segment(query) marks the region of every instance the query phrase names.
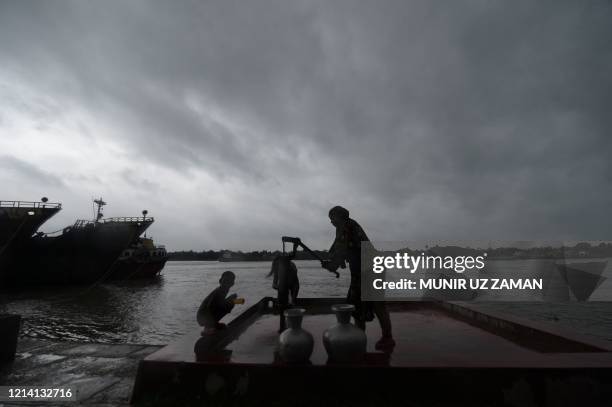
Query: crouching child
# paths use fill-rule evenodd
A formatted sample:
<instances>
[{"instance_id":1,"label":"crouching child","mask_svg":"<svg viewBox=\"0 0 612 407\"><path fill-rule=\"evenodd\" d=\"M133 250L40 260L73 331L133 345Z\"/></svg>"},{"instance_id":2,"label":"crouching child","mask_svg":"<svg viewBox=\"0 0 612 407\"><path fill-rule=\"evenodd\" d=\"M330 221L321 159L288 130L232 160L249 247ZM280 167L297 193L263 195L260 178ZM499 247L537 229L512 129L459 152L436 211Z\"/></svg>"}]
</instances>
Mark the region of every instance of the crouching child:
<instances>
[{"instance_id":1,"label":"crouching child","mask_svg":"<svg viewBox=\"0 0 612 407\"><path fill-rule=\"evenodd\" d=\"M225 328L225 324L219 322L224 316L230 313L236 303L243 303L244 301L238 298L236 294L232 294L228 296L229 289L235 284L235 274L230 271L223 272L219 281L220 285L211 292L202 302L197 312L197 321L199 325L204 327L203 334L213 333L221 329Z\"/></svg>"}]
</instances>

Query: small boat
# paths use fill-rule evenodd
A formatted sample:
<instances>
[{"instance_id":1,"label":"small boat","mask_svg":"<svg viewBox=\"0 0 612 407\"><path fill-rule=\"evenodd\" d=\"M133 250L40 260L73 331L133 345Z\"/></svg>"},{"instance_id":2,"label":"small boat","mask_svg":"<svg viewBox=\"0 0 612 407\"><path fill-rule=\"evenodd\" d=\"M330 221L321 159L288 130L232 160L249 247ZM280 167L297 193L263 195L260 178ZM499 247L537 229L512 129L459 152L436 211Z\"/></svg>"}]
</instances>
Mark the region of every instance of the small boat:
<instances>
[{"instance_id":1,"label":"small boat","mask_svg":"<svg viewBox=\"0 0 612 407\"><path fill-rule=\"evenodd\" d=\"M219 258L218 261L223 262L227 262L242 261L244 260L244 256L240 253L233 252L229 251L224 251Z\"/></svg>"},{"instance_id":2,"label":"small boat","mask_svg":"<svg viewBox=\"0 0 612 407\"><path fill-rule=\"evenodd\" d=\"M159 276L168 259L168 255L164 245L155 245L152 238L142 237L129 247L125 249L112 268L110 279L117 280L124 280L148 278L154 278Z\"/></svg>"}]
</instances>

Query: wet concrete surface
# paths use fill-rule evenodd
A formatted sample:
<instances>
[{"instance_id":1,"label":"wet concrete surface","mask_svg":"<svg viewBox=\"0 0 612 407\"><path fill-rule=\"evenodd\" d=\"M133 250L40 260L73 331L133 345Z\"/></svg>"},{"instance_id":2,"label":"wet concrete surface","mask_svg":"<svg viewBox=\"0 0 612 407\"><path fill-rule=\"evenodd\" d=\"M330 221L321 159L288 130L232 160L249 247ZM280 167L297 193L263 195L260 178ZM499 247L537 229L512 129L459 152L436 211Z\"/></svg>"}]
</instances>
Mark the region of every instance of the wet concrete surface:
<instances>
[{"instance_id":1,"label":"wet concrete surface","mask_svg":"<svg viewBox=\"0 0 612 407\"><path fill-rule=\"evenodd\" d=\"M65 405L76 406L83 405L90 406L123 405L127 407L139 361L148 355L158 350L161 346L123 344L118 345L91 343L59 342L20 337L15 360L11 363L0 365L0 385L11 386L69 387L77 391L77 401L23 401L7 403L0 402L0 406L35 405Z\"/></svg>"},{"instance_id":2,"label":"wet concrete surface","mask_svg":"<svg viewBox=\"0 0 612 407\"><path fill-rule=\"evenodd\" d=\"M379 324L375 321L367 324L367 354L372 357L372 363L365 361L365 365L383 363L390 367L413 368L589 368L612 366L612 351L605 347L600 349L595 346L576 348L575 340L552 331L542 324L511 321L501 317L475 312L466 316L455 309L449 310L438 305L410 303L390 305L390 314L396 346L386 353L375 350L375 344L381 335ZM237 329L229 342L222 351L206 356L211 360L227 362L232 364L274 365L278 362L277 357L279 316L271 314L266 311L255 316L243 329ZM335 316L329 312L321 313L309 303L303 306L310 310L304 317L302 327L313 335L315 341L314 348L310 361L312 366L327 366L327 356L322 341L323 331L335 324ZM196 362L194 347L201 339L200 328L193 331L155 353L146 357L146 362L192 363ZM454 303L453 307L465 307ZM546 346L542 349L542 340ZM507 336L508 331L514 336Z\"/></svg>"},{"instance_id":3,"label":"wet concrete surface","mask_svg":"<svg viewBox=\"0 0 612 407\"><path fill-rule=\"evenodd\" d=\"M503 338L472 326L464 322L456 320L441 312L430 309L416 309L411 312L401 312L391 313L395 339L397 344L388 361L389 366L442 365L466 366L474 364L474 359L484 362L497 361L500 355L504 355L504 359L528 359L536 357L537 352L517 345ZM273 315L263 315L249 327L246 333L227 346L232 350L231 363L274 363L274 354L278 341L278 317ZM304 318L303 327L315 337L315 347L310 360L313 365L326 365L327 355L322 342L323 331L335 324L335 315L308 315ZM375 351L375 343L381 336L379 324L375 321L367 326L368 353L383 353Z\"/></svg>"},{"instance_id":4,"label":"wet concrete surface","mask_svg":"<svg viewBox=\"0 0 612 407\"><path fill-rule=\"evenodd\" d=\"M392 367L464 367L511 367L612 366L612 352L574 352L565 350L554 352L543 352L535 348L521 344L458 319L441 310L425 307L406 310L390 313L396 345L384 363ZM226 362L240 364L261 364L268 365L276 363L279 317L271 314L262 314L248 328L229 343L223 352ZM179 340L170 344L154 354L147 357L147 361L195 363L194 344L201 338L200 329L196 329ZM327 355L322 342L323 331L335 324L335 316L331 314L308 315L304 317L302 327L313 335L315 341L313 353L310 360L313 366L323 366L327 364ZM369 324L366 331L368 355L383 356L383 352L375 350L375 343L382 336L379 325L376 320ZM381 359L375 358L376 364Z\"/></svg>"}]
</instances>

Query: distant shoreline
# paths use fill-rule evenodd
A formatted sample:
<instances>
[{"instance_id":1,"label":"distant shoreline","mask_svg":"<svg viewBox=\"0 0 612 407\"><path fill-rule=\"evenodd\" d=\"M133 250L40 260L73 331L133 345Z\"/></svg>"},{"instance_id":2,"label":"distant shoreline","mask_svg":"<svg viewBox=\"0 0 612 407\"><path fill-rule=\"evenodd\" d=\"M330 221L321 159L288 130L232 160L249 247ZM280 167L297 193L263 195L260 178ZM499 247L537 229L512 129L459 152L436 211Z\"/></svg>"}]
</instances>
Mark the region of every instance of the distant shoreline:
<instances>
[{"instance_id":1,"label":"distant shoreline","mask_svg":"<svg viewBox=\"0 0 612 407\"><path fill-rule=\"evenodd\" d=\"M231 262L250 262L254 261L259 262L268 262L272 261L277 257L283 254L281 251L269 252L271 251L253 252L248 252L250 253L225 251L217 252L212 251L202 252L181 252L168 252L168 261L208 261ZM299 251L296 255L295 260L316 260L312 255ZM315 250L315 253L322 258L328 258L328 252Z\"/></svg>"}]
</instances>

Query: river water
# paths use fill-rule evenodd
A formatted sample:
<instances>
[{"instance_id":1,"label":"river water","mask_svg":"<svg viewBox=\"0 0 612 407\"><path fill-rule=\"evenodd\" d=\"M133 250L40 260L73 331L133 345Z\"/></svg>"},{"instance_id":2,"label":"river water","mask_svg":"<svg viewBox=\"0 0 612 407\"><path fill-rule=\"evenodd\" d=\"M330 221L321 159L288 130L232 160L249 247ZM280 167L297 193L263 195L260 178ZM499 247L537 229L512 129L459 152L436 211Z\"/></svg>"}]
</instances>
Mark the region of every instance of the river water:
<instances>
[{"instance_id":1,"label":"river water","mask_svg":"<svg viewBox=\"0 0 612 407\"><path fill-rule=\"evenodd\" d=\"M23 318L22 335L49 339L114 343L166 344L183 334L197 328L195 315L200 303L207 293L218 285L219 276L225 270L232 270L237 276L236 283L231 291L246 299L246 303L235 307L228 321L264 296L274 296L275 292L271 287L271 279L265 277L270 267L270 262L198 262L168 262L160 279L153 281L136 281L105 284L91 287L43 288L2 294L0 298L0 312L21 314ZM593 301L582 303L489 302L477 304L482 309L508 313L523 318L549 322L585 335L612 341L612 301L598 293L612 291L612 279L608 279L592 297ZM342 272L339 279L321 268L317 261L297 261L300 279L300 297L345 297L349 282L348 272ZM612 276L612 261L609 261L603 276ZM521 266L519 261L513 261L512 267Z\"/></svg>"}]
</instances>

